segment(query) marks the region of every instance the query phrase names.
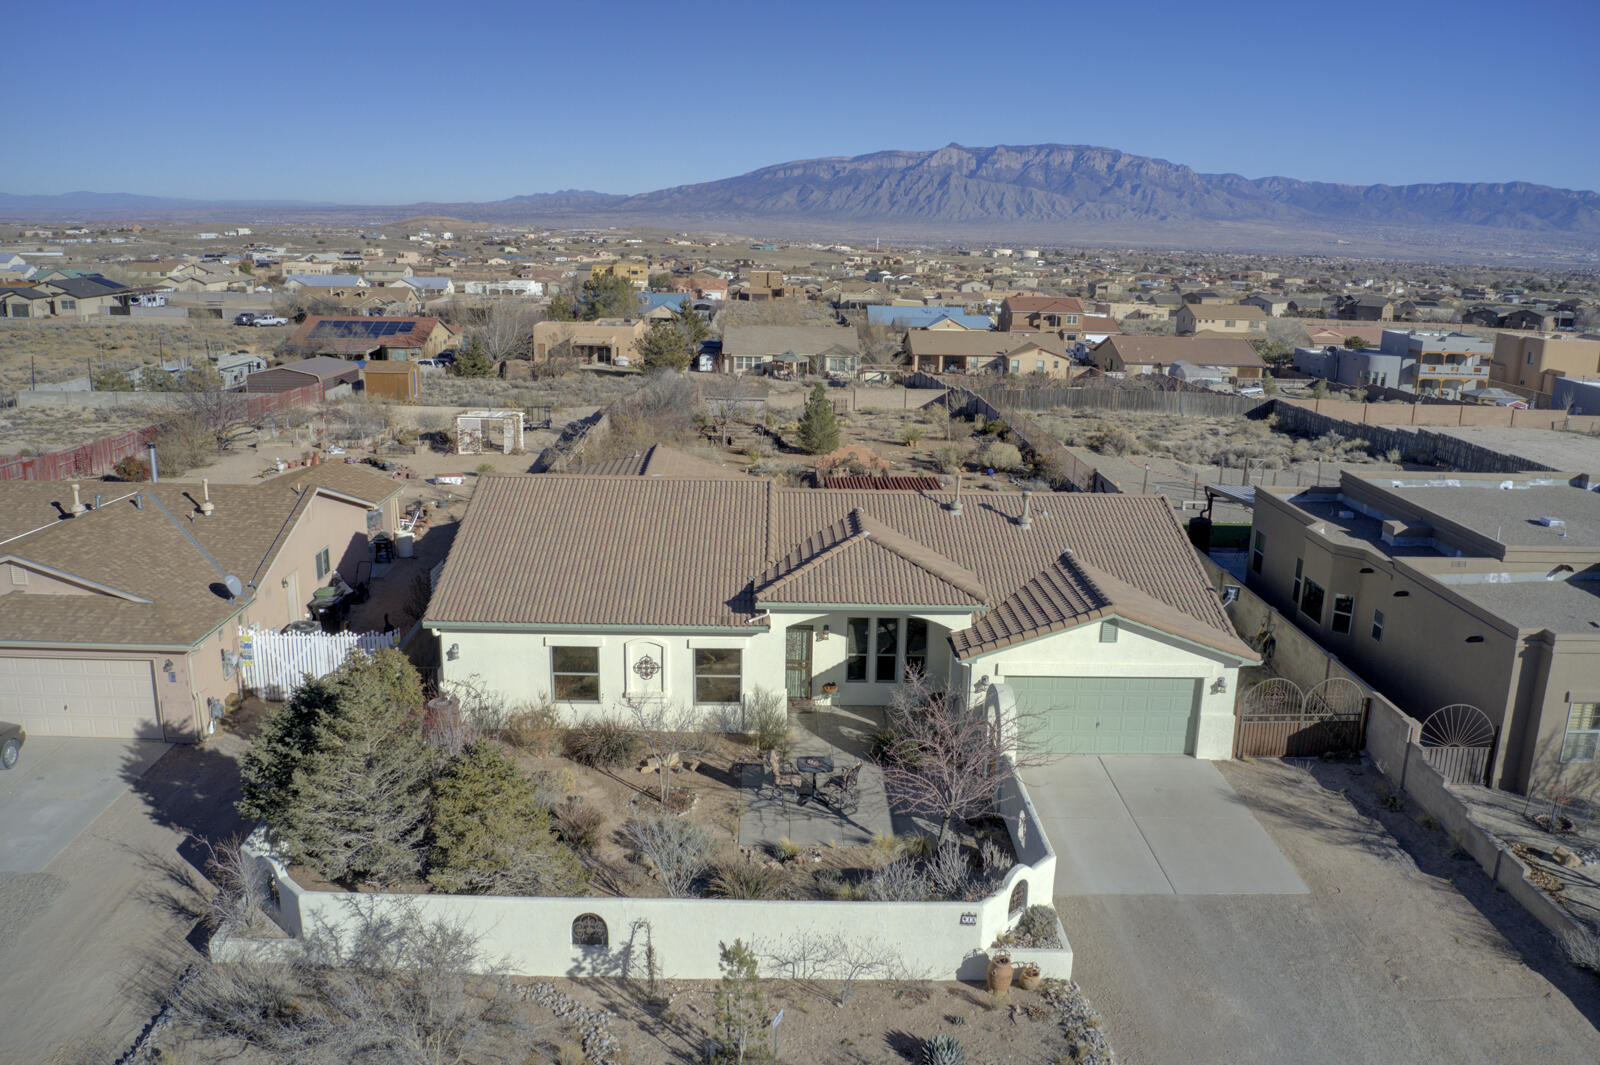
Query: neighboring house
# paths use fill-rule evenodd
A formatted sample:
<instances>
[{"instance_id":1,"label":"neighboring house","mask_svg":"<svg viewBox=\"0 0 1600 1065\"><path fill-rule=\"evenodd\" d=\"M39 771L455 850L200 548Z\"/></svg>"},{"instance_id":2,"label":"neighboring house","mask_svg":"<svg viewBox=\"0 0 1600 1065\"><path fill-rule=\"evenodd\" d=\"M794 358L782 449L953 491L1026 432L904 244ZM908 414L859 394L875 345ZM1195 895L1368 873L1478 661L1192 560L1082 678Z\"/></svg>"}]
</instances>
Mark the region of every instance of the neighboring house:
<instances>
[{"instance_id":1,"label":"neighboring house","mask_svg":"<svg viewBox=\"0 0 1600 1065\"><path fill-rule=\"evenodd\" d=\"M47 318L53 316L53 292L46 286L38 285L0 286L0 318Z\"/></svg>"},{"instance_id":2,"label":"neighboring house","mask_svg":"<svg viewBox=\"0 0 1600 1065\"><path fill-rule=\"evenodd\" d=\"M927 306L872 305L866 308L868 325L881 325L900 330L925 329L946 329L991 330L991 320L985 315L966 314L962 307L937 305Z\"/></svg>"},{"instance_id":3,"label":"neighboring house","mask_svg":"<svg viewBox=\"0 0 1600 1065\"><path fill-rule=\"evenodd\" d=\"M1218 379L1238 383L1257 382L1265 371L1265 364L1248 340L1231 337L1179 337L1122 335L1109 338L1091 352L1090 359L1094 365L1107 372L1134 375L1167 373L1175 363L1182 362L1197 368L1214 368Z\"/></svg>"},{"instance_id":4,"label":"neighboring house","mask_svg":"<svg viewBox=\"0 0 1600 1065\"><path fill-rule=\"evenodd\" d=\"M1600 797L1600 630L1595 627L1600 550L1600 496L1587 474L1556 473L1343 473L1338 487L1256 489L1248 585L1418 721L1446 706L1465 703L1483 712L1493 730L1489 783L1512 790L1549 789L1551 793Z\"/></svg>"},{"instance_id":5,"label":"neighboring house","mask_svg":"<svg viewBox=\"0 0 1600 1065\"><path fill-rule=\"evenodd\" d=\"M1562 377L1589 378L1600 376L1600 340L1560 335L1524 335L1500 333L1495 336L1490 382L1499 386L1511 385L1540 392L1552 392L1555 379Z\"/></svg>"},{"instance_id":6,"label":"neighboring house","mask_svg":"<svg viewBox=\"0 0 1600 1065\"><path fill-rule=\"evenodd\" d=\"M406 273L387 279L385 283L411 288L421 299L431 299L454 294L458 291L454 281L451 277L437 276L411 276L410 266L400 266ZM369 269L366 274L375 281L384 276Z\"/></svg>"},{"instance_id":7,"label":"neighboring house","mask_svg":"<svg viewBox=\"0 0 1600 1065\"><path fill-rule=\"evenodd\" d=\"M942 373L1041 374L1061 378L1069 378L1079 371L1062 341L1053 333L1021 333L1009 332L913 330L906 336L906 350L912 370L936 374Z\"/></svg>"},{"instance_id":8,"label":"neighboring house","mask_svg":"<svg viewBox=\"0 0 1600 1065\"><path fill-rule=\"evenodd\" d=\"M1395 302L1383 296L1361 296L1359 297L1341 297L1334 311L1336 317L1343 320L1377 322L1395 320Z\"/></svg>"},{"instance_id":9,"label":"neighboring house","mask_svg":"<svg viewBox=\"0 0 1600 1065\"><path fill-rule=\"evenodd\" d=\"M329 274L292 274L285 277L284 287L293 293L311 289L310 295L325 295L335 298L341 298L350 290L370 287L370 283L362 276L345 273Z\"/></svg>"},{"instance_id":10,"label":"neighboring house","mask_svg":"<svg viewBox=\"0 0 1600 1065\"><path fill-rule=\"evenodd\" d=\"M359 563L369 560L369 534L397 529L399 483L362 466L338 464L299 469L253 485L143 484L0 481L0 719L20 723L31 736L86 736L120 739L197 740L210 730L225 697L238 691L239 628L249 624L275 629L305 617L315 589L329 583L335 570L353 579ZM237 594L226 587L229 576L240 582Z\"/></svg>"},{"instance_id":11,"label":"neighboring house","mask_svg":"<svg viewBox=\"0 0 1600 1065\"><path fill-rule=\"evenodd\" d=\"M1052 332L1069 344L1081 340L1082 320L1086 312L1082 300L1076 297L1013 296L1002 301L998 317L997 328L1002 331Z\"/></svg>"},{"instance_id":12,"label":"neighboring house","mask_svg":"<svg viewBox=\"0 0 1600 1065\"><path fill-rule=\"evenodd\" d=\"M516 278L512 279L478 280L462 282L460 289L465 295L494 296L542 297L545 293L545 284L541 281L532 279Z\"/></svg>"},{"instance_id":13,"label":"neighboring house","mask_svg":"<svg viewBox=\"0 0 1600 1065\"><path fill-rule=\"evenodd\" d=\"M414 280L412 266L406 263L394 262L373 262L362 265L363 274L372 284L387 285ZM447 282L449 279L437 279Z\"/></svg>"},{"instance_id":14,"label":"neighboring house","mask_svg":"<svg viewBox=\"0 0 1600 1065\"><path fill-rule=\"evenodd\" d=\"M1175 330L1178 336L1192 336L1199 333L1213 334L1258 335L1265 327L1264 322L1269 315L1258 307L1242 304L1217 303L1213 304L1185 303L1175 313Z\"/></svg>"},{"instance_id":15,"label":"neighboring house","mask_svg":"<svg viewBox=\"0 0 1600 1065\"><path fill-rule=\"evenodd\" d=\"M696 298L716 301L725 300L729 292L729 282L722 277L690 276L688 277L675 277L670 280L668 286L672 291L690 294Z\"/></svg>"},{"instance_id":16,"label":"neighboring house","mask_svg":"<svg viewBox=\"0 0 1600 1065\"><path fill-rule=\"evenodd\" d=\"M642 319L600 319L587 322L540 321L533 328L534 360L540 363L555 358L572 358L582 363L627 366L638 361L636 345L647 329L647 323Z\"/></svg>"},{"instance_id":17,"label":"neighboring house","mask_svg":"<svg viewBox=\"0 0 1600 1065\"><path fill-rule=\"evenodd\" d=\"M1345 349L1342 345L1330 345L1320 348L1296 348L1294 359L1295 370L1347 386L1356 387L1372 385L1425 395L1459 398L1468 389L1481 387L1488 382L1492 341L1470 334L1384 329L1378 348Z\"/></svg>"},{"instance_id":18,"label":"neighboring house","mask_svg":"<svg viewBox=\"0 0 1600 1065\"><path fill-rule=\"evenodd\" d=\"M781 271L771 270L752 270L745 275L743 287L736 295L737 299L749 301L759 301L783 298L787 293L784 277Z\"/></svg>"},{"instance_id":19,"label":"neighboring house","mask_svg":"<svg viewBox=\"0 0 1600 1065\"><path fill-rule=\"evenodd\" d=\"M841 326L795 326L731 325L724 331L722 349L716 370L727 373L762 373L774 361L785 361L794 366L804 365L817 373L852 374L859 363L859 340L855 329Z\"/></svg>"},{"instance_id":20,"label":"neighboring house","mask_svg":"<svg viewBox=\"0 0 1600 1065\"><path fill-rule=\"evenodd\" d=\"M614 261L616 262L594 263L587 268L587 277L591 279L610 276L623 277L639 289L645 288L648 282L649 267L647 263L628 261Z\"/></svg>"},{"instance_id":21,"label":"neighboring house","mask_svg":"<svg viewBox=\"0 0 1600 1065\"><path fill-rule=\"evenodd\" d=\"M332 399L349 392L360 379L360 367L354 362L330 356L316 356L248 374L245 381L245 392L284 392L314 385L323 386L325 399Z\"/></svg>"},{"instance_id":22,"label":"neighboring house","mask_svg":"<svg viewBox=\"0 0 1600 1065\"><path fill-rule=\"evenodd\" d=\"M360 316L356 317L315 316L307 318L283 345L283 352L307 356L326 355L356 360L394 360L413 361L436 357L441 351L455 347L461 331L442 320L430 317Z\"/></svg>"},{"instance_id":23,"label":"neighboring house","mask_svg":"<svg viewBox=\"0 0 1600 1065\"><path fill-rule=\"evenodd\" d=\"M1277 294L1255 293L1241 300L1240 305L1255 307L1269 317L1280 317L1289 309L1289 299L1285 295Z\"/></svg>"},{"instance_id":24,"label":"neighboring house","mask_svg":"<svg viewBox=\"0 0 1600 1065\"><path fill-rule=\"evenodd\" d=\"M403 284L396 284L359 289L355 289L335 301L363 315L402 317L413 315L422 308L422 300L418 290Z\"/></svg>"},{"instance_id":25,"label":"neighboring house","mask_svg":"<svg viewBox=\"0 0 1600 1065\"><path fill-rule=\"evenodd\" d=\"M115 308L125 305L131 293L125 286L99 275L86 275L78 277L64 277L49 282L45 287L54 290L53 311L58 318L85 318L112 313Z\"/></svg>"},{"instance_id":26,"label":"neighboring house","mask_svg":"<svg viewBox=\"0 0 1600 1065\"><path fill-rule=\"evenodd\" d=\"M1165 753L1224 759L1231 754L1239 667L1259 659L1235 634L1172 511L1160 498L1113 494L987 493L956 510L952 492L793 489L756 479L490 474L478 483L423 623L439 642L443 684L468 683L514 704L547 699L576 721L617 714L627 701L663 699L694 706L738 730L738 707L764 690L803 703L832 683L843 706L879 707L911 672L966 694L1004 680L1022 707L1041 715L1040 746L1052 752ZM510 565L508 559L584 559L585 580L574 581L567 565Z\"/></svg>"},{"instance_id":27,"label":"neighboring house","mask_svg":"<svg viewBox=\"0 0 1600 1065\"><path fill-rule=\"evenodd\" d=\"M1591 379L1562 377L1554 379L1550 404L1552 409L1566 411L1572 415L1600 415L1600 378Z\"/></svg>"},{"instance_id":28,"label":"neighboring house","mask_svg":"<svg viewBox=\"0 0 1600 1065\"><path fill-rule=\"evenodd\" d=\"M1511 311L1503 316L1497 325L1504 329L1538 331L1569 330L1576 328L1576 315L1574 311L1561 309L1521 307Z\"/></svg>"}]
</instances>

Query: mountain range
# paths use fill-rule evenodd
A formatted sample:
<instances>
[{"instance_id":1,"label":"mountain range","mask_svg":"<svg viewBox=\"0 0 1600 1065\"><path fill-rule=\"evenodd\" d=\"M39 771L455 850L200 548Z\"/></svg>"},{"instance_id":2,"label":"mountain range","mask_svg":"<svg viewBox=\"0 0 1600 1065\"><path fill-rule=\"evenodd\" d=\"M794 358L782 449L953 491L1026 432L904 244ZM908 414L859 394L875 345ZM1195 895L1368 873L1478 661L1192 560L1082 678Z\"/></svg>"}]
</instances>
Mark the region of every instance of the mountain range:
<instances>
[{"instance_id":1,"label":"mountain range","mask_svg":"<svg viewBox=\"0 0 1600 1065\"><path fill-rule=\"evenodd\" d=\"M726 179L624 196L570 189L485 203L425 203L377 207L307 203L219 204L111 194L23 197L0 194L0 216L155 214L196 217L223 207L268 219L304 217L388 220L417 215L447 215L473 221L554 224L628 224L793 234L826 233L975 240L1023 238L1040 243L1102 243L1226 249L1351 252L1412 250L1532 253L1542 250L1588 257L1600 249L1600 194L1521 182L1360 185L1202 173L1180 164L1101 147L1062 145L968 147L952 144L934 151L891 151L783 163Z\"/></svg>"}]
</instances>

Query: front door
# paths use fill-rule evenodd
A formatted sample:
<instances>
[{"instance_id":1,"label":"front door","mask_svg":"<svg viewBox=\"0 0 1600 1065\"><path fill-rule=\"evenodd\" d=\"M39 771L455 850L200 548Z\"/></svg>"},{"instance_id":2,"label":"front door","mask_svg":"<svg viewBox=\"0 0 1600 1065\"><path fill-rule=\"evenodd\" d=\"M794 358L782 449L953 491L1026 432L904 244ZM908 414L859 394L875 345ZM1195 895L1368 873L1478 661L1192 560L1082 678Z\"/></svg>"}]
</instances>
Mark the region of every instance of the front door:
<instances>
[{"instance_id":1,"label":"front door","mask_svg":"<svg viewBox=\"0 0 1600 1065\"><path fill-rule=\"evenodd\" d=\"M810 699L812 695L811 687L812 667L812 646L813 628L809 626L794 626L786 629L786 688L789 699Z\"/></svg>"}]
</instances>

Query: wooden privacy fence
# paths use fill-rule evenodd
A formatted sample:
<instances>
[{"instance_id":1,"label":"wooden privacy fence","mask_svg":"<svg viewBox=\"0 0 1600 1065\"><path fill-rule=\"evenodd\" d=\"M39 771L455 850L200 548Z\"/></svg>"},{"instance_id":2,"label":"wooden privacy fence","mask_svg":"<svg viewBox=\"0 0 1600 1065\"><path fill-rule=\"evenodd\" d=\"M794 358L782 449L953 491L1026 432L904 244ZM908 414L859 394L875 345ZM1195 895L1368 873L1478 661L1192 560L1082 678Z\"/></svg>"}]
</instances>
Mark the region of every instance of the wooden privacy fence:
<instances>
[{"instance_id":1,"label":"wooden privacy fence","mask_svg":"<svg viewBox=\"0 0 1600 1065\"><path fill-rule=\"evenodd\" d=\"M260 629L241 631L241 667L244 686L267 700L282 700L307 677L320 678L337 669L354 650L372 652L399 645L400 631L360 633L282 633Z\"/></svg>"},{"instance_id":2,"label":"wooden privacy fence","mask_svg":"<svg viewBox=\"0 0 1600 1065\"><path fill-rule=\"evenodd\" d=\"M78 446L47 454L0 461L0 480L63 480L79 477L98 477L109 473L118 462L131 455L142 454L151 442L155 442L165 422L105 437ZM269 413L323 401L323 389L319 383L279 393L228 393L238 399L243 419L257 421ZM165 394L153 393L152 398L168 398Z\"/></svg>"}]
</instances>

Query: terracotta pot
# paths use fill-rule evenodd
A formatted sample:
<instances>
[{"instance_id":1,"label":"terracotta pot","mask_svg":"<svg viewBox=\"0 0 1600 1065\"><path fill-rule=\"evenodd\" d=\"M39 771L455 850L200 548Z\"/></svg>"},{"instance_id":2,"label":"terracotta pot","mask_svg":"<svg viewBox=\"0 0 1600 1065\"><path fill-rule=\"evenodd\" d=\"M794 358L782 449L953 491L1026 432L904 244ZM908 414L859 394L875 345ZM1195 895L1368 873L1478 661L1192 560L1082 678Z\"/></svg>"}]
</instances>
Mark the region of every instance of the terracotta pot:
<instances>
[{"instance_id":1,"label":"terracotta pot","mask_svg":"<svg viewBox=\"0 0 1600 1065\"><path fill-rule=\"evenodd\" d=\"M989 962L987 972L987 988L992 991L1004 991L1009 989L1012 983L1014 971L1009 955L1001 953L994 956Z\"/></svg>"},{"instance_id":2,"label":"terracotta pot","mask_svg":"<svg viewBox=\"0 0 1600 1065\"><path fill-rule=\"evenodd\" d=\"M1014 974L1016 984L1021 990L1034 991L1042 984L1042 976L1038 966L1031 964L1027 964L1017 967Z\"/></svg>"}]
</instances>

